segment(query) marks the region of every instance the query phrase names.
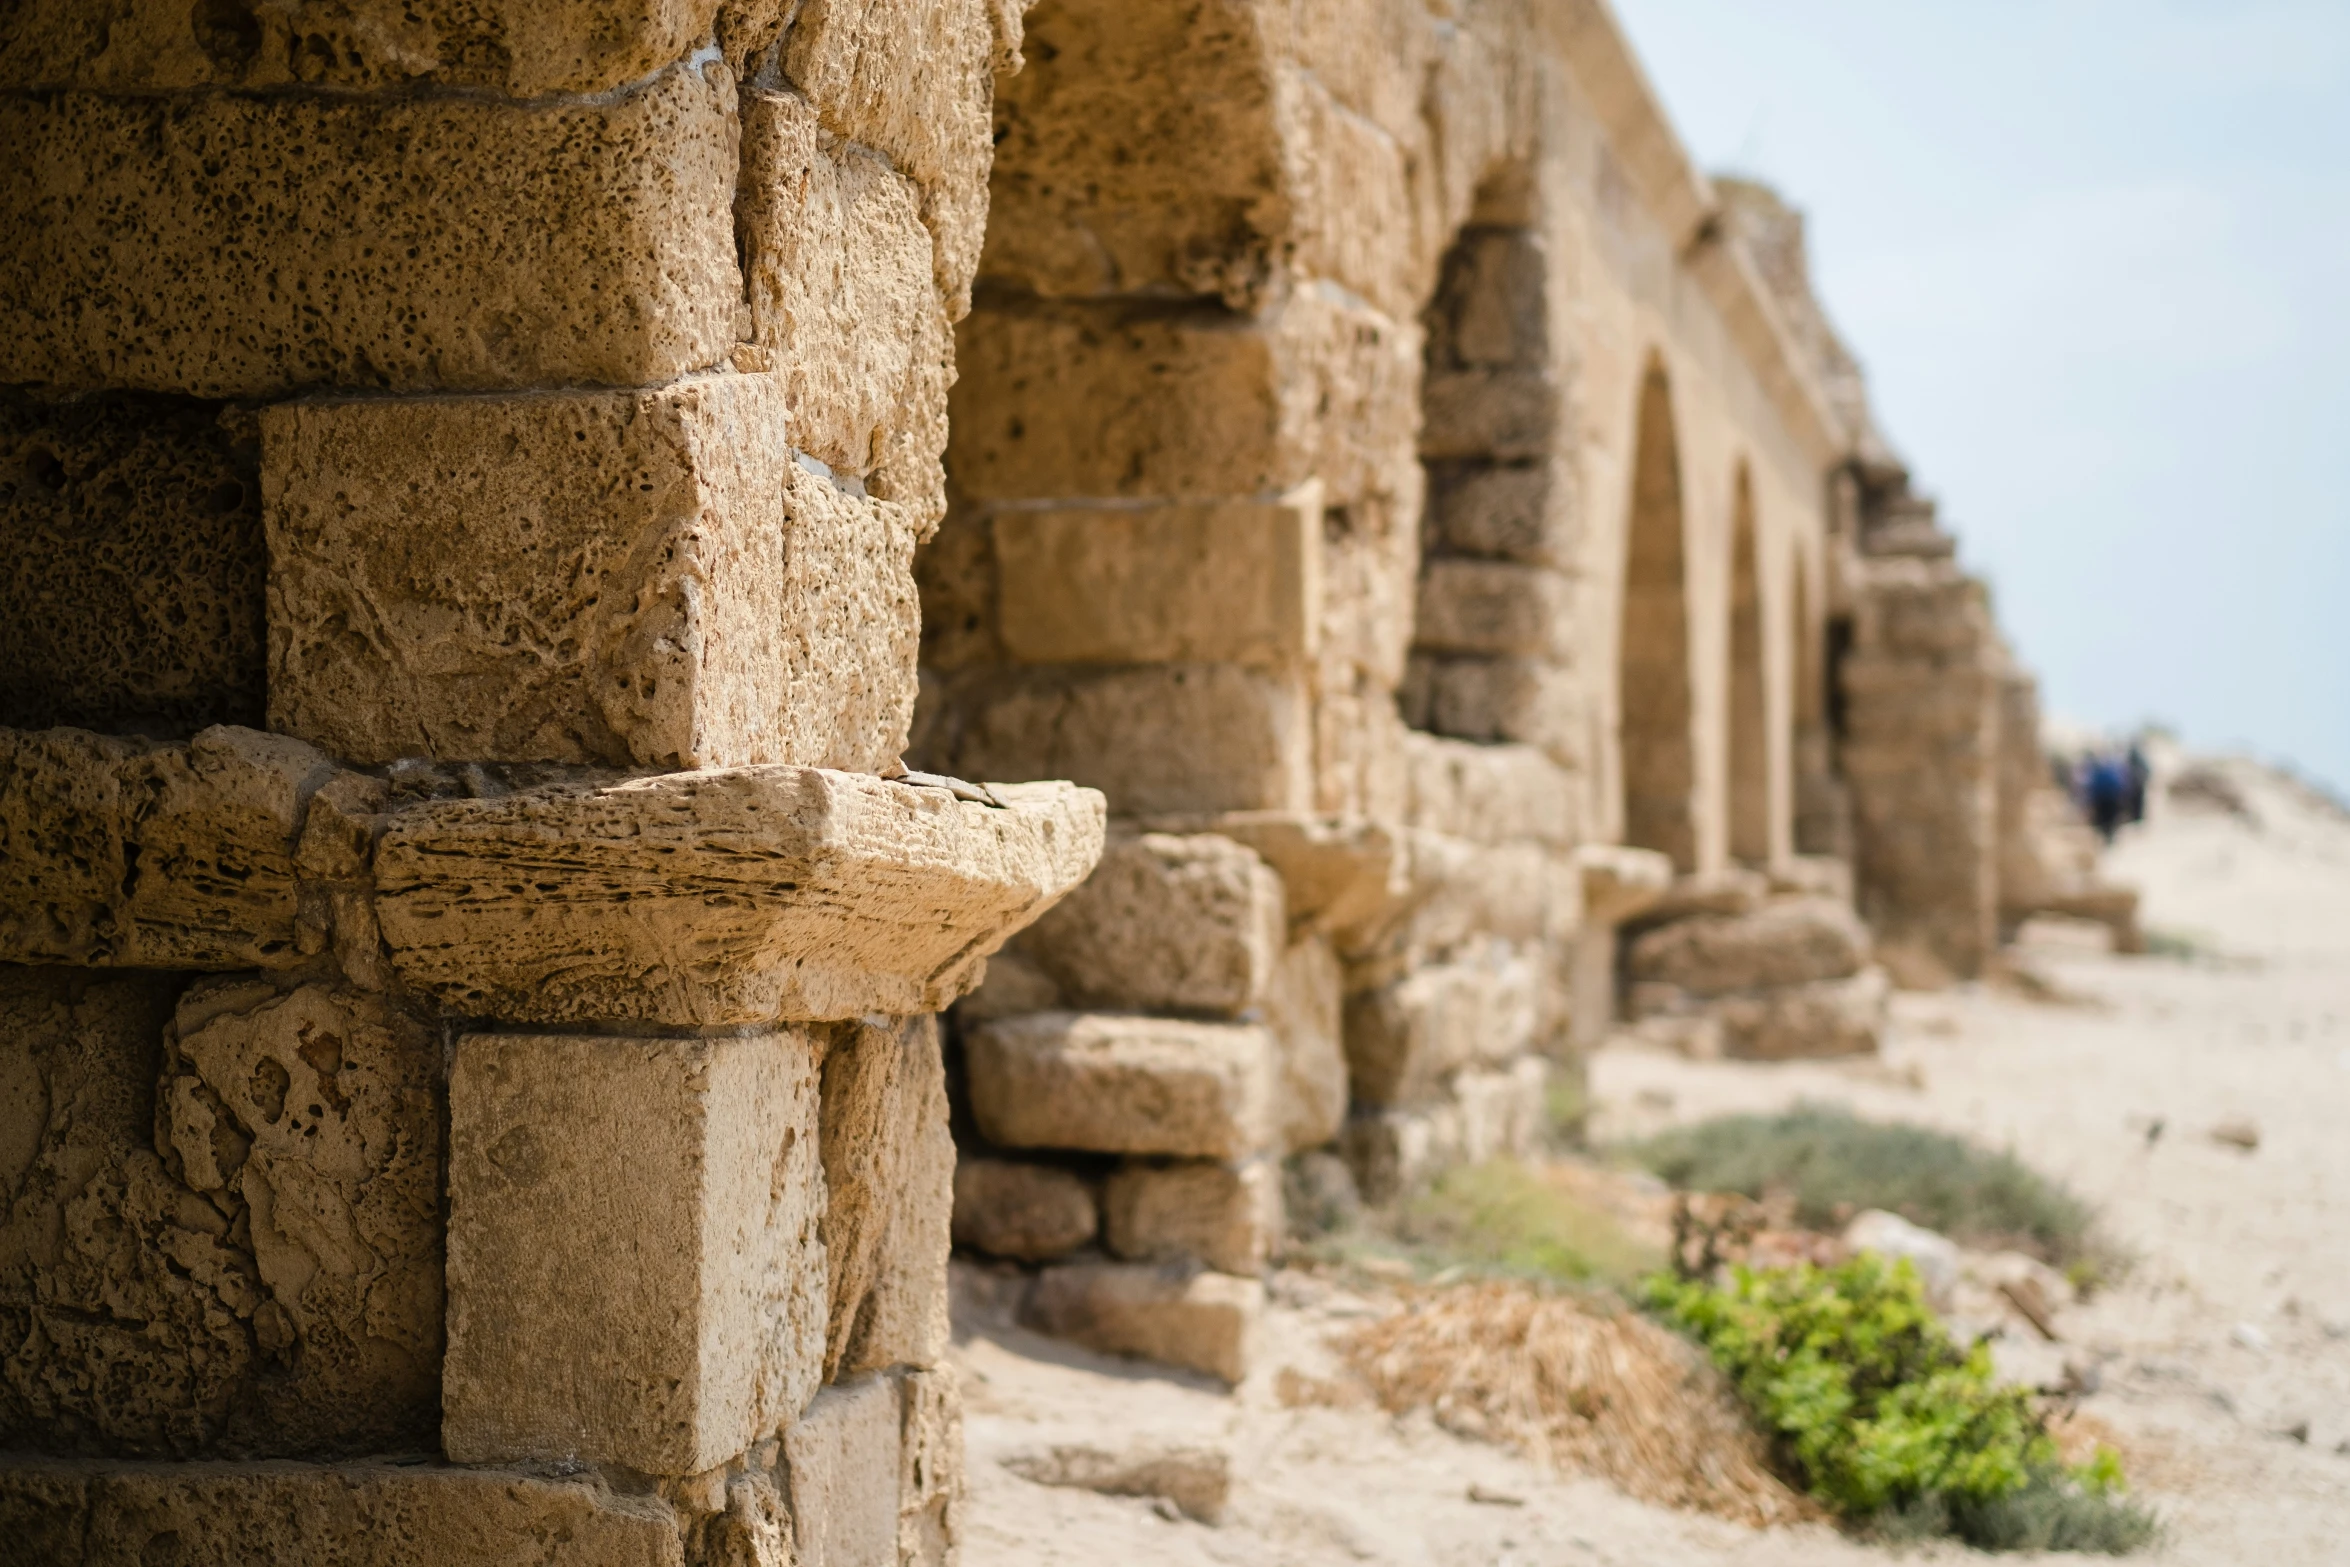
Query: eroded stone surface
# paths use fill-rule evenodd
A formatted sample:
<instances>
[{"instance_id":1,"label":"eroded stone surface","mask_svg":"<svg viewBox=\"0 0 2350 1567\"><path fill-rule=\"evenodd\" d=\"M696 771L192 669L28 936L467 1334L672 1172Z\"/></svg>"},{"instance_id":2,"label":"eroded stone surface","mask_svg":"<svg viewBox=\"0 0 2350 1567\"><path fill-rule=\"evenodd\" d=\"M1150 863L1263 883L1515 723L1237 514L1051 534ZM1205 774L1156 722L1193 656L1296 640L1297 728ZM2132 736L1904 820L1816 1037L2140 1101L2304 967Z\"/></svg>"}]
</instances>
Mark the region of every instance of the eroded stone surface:
<instances>
[{"instance_id":1,"label":"eroded stone surface","mask_svg":"<svg viewBox=\"0 0 2350 1567\"><path fill-rule=\"evenodd\" d=\"M258 725L263 715L264 554L258 446L249 424L212 405L177 399L110 397L55 406L0 398L0 723L27 730L62 725L163 735L185 734L215 723Z\"/></svg>"},{"instance_id":2,"label":"eroded stone surface","mask_svg":"<svg viewBox=\"0 0 2350 1567\"><path fill-rule=\"evenodd\" d=\"M1702 996L1844 978L1858 972L1870 957L1869 934L1848 905L1829 898L1790 898L1771 902L1755 912L1740 915L1702 914L1650 929L1629 942L1625 955L1626 973L1636 982L1657 982Z\"/></svg>"},{"instance_id":3,"label":"eroded stone surface","mask_svg":"<svg viewBox=\"0 0 2350 1567\"><path fill-rule=\"evenodd\" d=\"M956 1244L997 1256L1032 1262L1046 1261L1067 1254L1094 1240L1100 1222L1094 1184L1068 1168L966 1154L957 1157L954 1174L953 1238Z\"/></svg>"},{"instance_id":4,"label":"eroded stone surface","mask_svg":"<svg viewBox=\"0 0 2350 1567\"><path fill-rule=\"evenodd\" d=\"M1168 1164L1130 1163L1109 1176L1103 1190L1104 1238L1112 1254L1133 1261L1168 1262L1192 1259L1225 1274L1259 1274L1278 1248L1284 1231L1280 1170L1272 1160L1259 1158L1238 1164L1205 1161Z\"/></svg>"},{"instance_id":5,"label":"eroded stone surface","mask_svg":"<svg viewBox=\"0 0 2350 1567\"><path fill-rule=\"evenodd\" d=\"M869 772L897 759L913 704L918 608L910 571L917 524L901 505L848 495L794 460L785 376L717 375L652 391L293 403L263 415L270 541L271 723L357 762L402 758L599 763L671 769L780 762Z\"/></svg>"},{"instance_id":6,"label":"eroded stone surface","mask_svg":"<svg viewBox=\"0 0 2350 1567\"><path fill-rule=\"evenodd\" d=\"M377 99L336 95L105 97L78 93L0 98L0 142L18 150L0 173L0 201L23 237L0 255L0 381L256 397L311 386L415 389L655 383L720 361L731 349L739 284L730 207L738 157L733 83L724 68L678 67L612 98L515 105L465 95Z\"/></svg>"},{"instance_id":7,"label":"eroded stone surface","mask_svg":"<svg viewBox=\"0 0 2350 1567\"><path fill-rule=\"evenodd\" d=\"M1071 1005L1237 1015L1263 999L1286 945L1282 887L1279 877L1250 849L1220 836L1149 833L1113 841L1088 879L1019 938L1021 953L1047 971Z\"/></svg>"},{"instance_id":8,"label":"eroded stone surface","mask_svg":"<svg viewBox=\"0 0 2350 1567\"><path fill-rule=\"evenodd\" d=\"M1263 1305L1263 1287L1259 1282L1184 1266L1079 1262L1048 1267L1039 1277L1022 1316L1027 1325L1105 1352L1162 1362L1237 1382L1245 1375Z\"/></svg>"},{"instance_id":9,"label":"eroded stone surface","mask_svg":"<svg viewBox=\"0 0 2350 1567\"><path fill-rule=\"evenodd\" d=\"M897 1382L885 1376L867 1376L825 1388L784 1435L786 1482L795 1536L795 1567L870 1567L897 1562L901 1493L901 1430L904 1419Z\"/></svg>"},{"instance_id":10,"label":"eroded stone surface","mask_svg":"<svg viewBox=\"0 0 2350 1567\"><path fill-rule=\"evenodd\" d=\"M950 792L807 768L762 767L665 775L598 788L530 790L497 800L430 801L397 813L377 852L378 914L398 974L461 1013L534 1021L631 1018L700 1025L936 1012L962 992L994 947L1078 882L1100 852L1101 797L1066 785L1003 786L1004 809L958 800Z\"/></svg>"},{"instance_id":11,"label":"eroded stone surface","mask_svg":"<svg viewBox=\"0 0 2350 1567\"><path fill-rule=\"evenodd\" d=\"M139 1567L163 1561L236 1562L259 1567L307 1567L331 1547L333 1561L353 1567L502 1567L518 1561L573 1560L608 1567L683 1567L680 1521L669 1505L652 1496L619 1496L598 1482L420 1464L270 1465L71 1463L22 1455L0 1461L0 1535L47 1567Z\"/></svg>"},{"instance_id":12,"label":"eroded stone surface","mask_svg":"<svg viewBox=\"0 0 2350 1567\"><path fill-rule=\"evenodd\" d=\"M707 1040L474 1034L459 1041L450 1083L449 1309L442 1431L444 1448L457 1461L575 1460L618 1463L652 1474L691 1475L722 1465L795 1416L818 1386L824 1362L826 1284L819 1132L819 1041L797 1030Z\"/></svg>"},{"instance_id":13,"label":"eroded stone surface","mask_svg":"<svg viewBox=\"0 0 2350 1567\"><path fill-rule=\"evenodd\" d=\"M935 1365L947 1344L947 1270L956 1173L937 1020L923 1016L888 1026L870 1020L845 1027L826 1053L822 1075L822 1150L827 1198L821 1228L830 1280L826 1377L904 1365Z\"/></svg>"}]
</instances>

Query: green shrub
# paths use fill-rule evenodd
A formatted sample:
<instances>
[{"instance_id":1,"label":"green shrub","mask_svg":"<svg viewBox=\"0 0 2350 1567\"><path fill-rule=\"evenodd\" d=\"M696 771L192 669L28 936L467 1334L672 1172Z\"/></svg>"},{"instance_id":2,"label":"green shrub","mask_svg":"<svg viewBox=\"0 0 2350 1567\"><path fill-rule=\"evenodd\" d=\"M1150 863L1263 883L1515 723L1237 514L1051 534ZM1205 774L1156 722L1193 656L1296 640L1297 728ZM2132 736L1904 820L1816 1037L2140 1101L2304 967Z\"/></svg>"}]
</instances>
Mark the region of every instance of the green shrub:
<instances>
[{"instance_id":1,"label":"green shrub","mask_svg":"<svg viewBox=\"0 0 2350 1567\"><path fill-rule=\"evenodd\" d=\"M1981 1547L2121 1551L2146 1542L2156 1530L2152 1514L2120 1497L2119 1464L2107 1450L2078 1471L2065 1468L2028 1391L1996 1385L1987 1349L1956 1346L1926 1304L1912 1269L1865 1254L1837 1268L1736 1269L1728 1286L1657 1275L1646 1286L1650 1306L1705 1345L1812 1496L1845 1517L1896 1537L1948 1532Z\"/></svg>"},{"instance_id":2,"label":"green shrub","mask_svg":"<svg viewBox=\"0 0 2350 1567\"><path fill-rule=\"evenodd\" d=\"M1817 1228L1834 1227L1858 1210L1884 1209L1974 1246L2014 1246L2061 1266L2092 1256L2092 1211L2080 1198L2006 1153L1990 1152L1950 1134L1909 1125L1866 1122L1837 1107L1806 1104L1781 1114L1726 1116L1667 1132L1631 1149L1634 1157L1679 1189L1791 1197L1798 1222Z\"/></svg>"}]
</instances>

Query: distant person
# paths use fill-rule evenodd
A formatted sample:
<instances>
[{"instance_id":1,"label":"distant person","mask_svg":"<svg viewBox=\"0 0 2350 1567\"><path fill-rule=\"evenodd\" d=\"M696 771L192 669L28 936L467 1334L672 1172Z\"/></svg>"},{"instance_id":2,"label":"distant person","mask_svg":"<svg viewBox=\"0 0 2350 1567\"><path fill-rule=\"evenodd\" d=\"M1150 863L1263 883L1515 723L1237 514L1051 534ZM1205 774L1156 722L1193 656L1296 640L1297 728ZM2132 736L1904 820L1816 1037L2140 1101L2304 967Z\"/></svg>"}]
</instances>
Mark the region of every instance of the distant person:
<instances>
[{"instance_id":1,"label":"distant person","mask_svg":"<svg viewBox=\"0 0 2350 1567\"><path fill-rule=\"evenodd\" d=\"M2133 740L2127 751L2125 761L2127 792L2125 819L2130 824L2141 823L2145 820L2147 788L2151 770L2150 765L2139 743Z\"/></svg>"},{"instance_id":2,"label":"distant person","mask_svg":"<svg viewBox=\"0 0 2350 1567\"><path fill-rule=\"evenodd\" d=\"M2123 761L2109 752L2092 753L2086 764L2084 783L2084 804L2091 823L2107 845L2111 845L2128 809L2130 789L2128 768Z\"/></svg>"}]
</instances>

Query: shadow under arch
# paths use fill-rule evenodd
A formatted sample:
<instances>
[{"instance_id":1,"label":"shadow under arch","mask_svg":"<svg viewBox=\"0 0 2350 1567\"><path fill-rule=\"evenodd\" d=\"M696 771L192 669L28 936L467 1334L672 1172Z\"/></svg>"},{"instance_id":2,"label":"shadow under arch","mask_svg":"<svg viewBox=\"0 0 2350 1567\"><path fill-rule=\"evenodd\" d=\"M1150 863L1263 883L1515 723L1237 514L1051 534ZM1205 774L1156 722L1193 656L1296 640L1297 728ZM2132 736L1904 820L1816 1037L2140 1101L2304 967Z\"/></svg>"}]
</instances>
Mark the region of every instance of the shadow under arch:
<instances>
[{"instance_id":1,"label":"shadow under arch","mask_svg":"<svg viewBox=\"0 0 2350 1567\"><path fill-rule=\"evenodd\" d=\"M1669 380L1661 360L1652 357L1640 388L1618 659L1619 736L1623 773L1625 842L1665 853L1679 872L1697 869L1697 803L1683 489Z\"/></svg>"}]
</instances>

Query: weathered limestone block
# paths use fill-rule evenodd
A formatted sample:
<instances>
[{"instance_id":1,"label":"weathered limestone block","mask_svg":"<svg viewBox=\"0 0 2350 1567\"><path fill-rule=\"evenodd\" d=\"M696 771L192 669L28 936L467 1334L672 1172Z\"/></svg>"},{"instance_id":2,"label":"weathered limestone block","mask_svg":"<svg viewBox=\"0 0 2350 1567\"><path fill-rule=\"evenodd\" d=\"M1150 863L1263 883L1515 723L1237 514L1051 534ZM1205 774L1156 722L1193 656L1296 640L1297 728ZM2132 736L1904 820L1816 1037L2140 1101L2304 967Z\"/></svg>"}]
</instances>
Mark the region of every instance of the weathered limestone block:
<instances>
[{"instance_id":1,"label":"weathered limestone block","mask_svg":"<svg viewBox=\"0 0 2350 1567\"><path fill-rule=\"evenodd\" d=\"M1328 932L1348 930L1382 914L1409 894L1409 853L1406 836L1379 822L1298 812L1248 811L1201 816L1159 818L1168 830L1209 830L1254 848L1282 877L1292 925Z\"/></svg>"},{"instance_id":2,"label":"weathered limestone block","mask_svg":"<svg viewBox=\"0 0 2350 1567\"><path fill-rule=\"evenodd\" d=\"M910 567L916 528L902 507L848 495L792 459L783 377L728 374L651 391L291 403L263 414L270 555L271 723L361 763L415 756L694 768L776 761L868 772L897 759L911 718L919 627Z\"/></svg>"},{"instance_id":3,"label":"weathered limestone block","mask_svg":"<svg viewBox=\"0 0 2350 1567\"><path fill-rule=\"evenodd\" d=\"M108 397L51 406L0 398L0 724L31 730L61 725L162 734L187 733L214 723L259 724L264 713L263 592L267 569L260 515L259 453L248 424L211 405L176 399Z\"/></svg>"},{"instance_id":4,"label":"weathered limestone block","mask_svg":"<svg viewBox=\"0 0 2350 1567\"><path fill-rule=\"evenodd\" d=\"M880 157L821 130L814 105L795 94L753 90L743 98L743 177L735 205L755 342L765 350L787 389L791 442L838 472L858 476L928 466L922 487L926 529L944 501L936 465L943 451L951 346L933 275L931 237L921 224L918 189Z\"/></svg>"},{"instance_id":5,"label":"weathered limestone block","mask_svg":"<svg viewBox=\"0 0 2350 1567\"><path fill-rule=\"evenodd\" d=\"M794 1535L793 1567L895 1567L900 1523L903 1412L898 1384L889 1377L868 1376L824 1388L785 1432L783 1440L788 1496Z\"/></svg>"},{"instance_id":6,"label":"weathered limestone block","mask_svg":"<svg viewBox=\"0 0 2350 1567\"><path fill-rule=\"evenodd\" d=\"M1014 660L1038 663L1115 663L1228 662L1282 667L1313 657L1322 614L1320 575L1323 523L1318 484L1280 502L1233 501L1104 510L1086 508L1000 512L992 521L1001 640Z\"/></svg>"},{"instance_id":7,"label":"weathered limestone block","mask_svg":"<svg viewBox=\"0 0 2350 1567\"><path fill-rule=\"evenodd\" d=\"M1442 557L1427 561L1421 572L1415 633L1416 646L1425 651L1495 657L1522 655L1562 662L1569 649L1571 594L1567 579L1555 569L1512 562Z\"/></svg>"},{"instance_id":8,"label":"weathered limestone block","mask_svg":"<svg viewBox=\"0 0 2350 1567\"><path fill-rule=\"evenodd\" d=\"M95 966L218 969L289 966L299 961L295 851L305 795L337 774L328 759L297 740L219 725L178 746L71 730L0 731L0 959Z\"/></svg>"},{"instance_id":9,"label":"weathered limestone block","mask_svg":"<svg viewBox=\"0 0 2350 1567\"><path fill-rule=\"evenodd\" d=\"M1341 1140L1343 1153L1364 1201L1381 1203L1422 1187L1437 1173L1452 1166L1506 1157L1524 1157L1538 1147L1548 1120L1546 1100L1547 1064L1538 1057L1524 1057L1500 1071L1464 1070L1451 1081L1451 1097L1412 1108L1365 1109L1350 1117Z\"/></svg>"},{"instance_id":10,"label":"weathered limestone block","mask_svg":"<svg viewBox=\"0 0 2350 1567\"><path fill-rule=\"evenodd\" d=\"M23 236L0 254L0 382L254 397L319 385L405 390L660 382L719 361L731 351L740 290L730 209L738 156L732 81L723 68L679 66L616 98L515 105L466 96L376 99L308 94L109 99L78 94L0 99L0 142L18 151L0 171L0 202Z\"/></svg>"},{"instance_id":11,"label":"weathered limestone block","mask_svg":"<svg viewBox=\"0 0 2350 1567\"><path fill-rule=\"evenodd\" d=\"M294 0L287 4L188 6L173 0L119 0L100 8L73 0L29 0L0 19L0 88L17 89L85 88L121 94L215 88L325 87L350 90L416 86L468 87L525 98L603 92L624 86L686 56L709 33L718 0Z\"/></svg>"},{"instance_id":12,"label":"weathered limestone block","mask_svg":"<svg viewBox=\"0 0 2350 1567\"><path fill-rule=\"evenodd\" d=\"M872 1019L845 1027L825 1055L822 1073L821 1153L827 1193L821 1228L829 1276L826 1377L899 1365L934 1365L947 1346L947 1267L955 1192L955 1163L937 1021L927 1015L886 1026Z\"/></svg>"},{"instance_id":13,"label":"weathered limestone block","mask_svg":"<svg viewBox=\"0 0 2350 1567\"><path fill-rule=\"evenodd\" d=\"M80 1463L17 1455L0 1462L0 1537L44 1567L135 1567L164 1562L233 1562L252 1567L306 1567L328 1558L341 1567L502 1567L559 1549L562 1559L606 1567L684 1567L680 1520L669 1504L652 1495L617 1495L598 1481L420 1464Z\"/></svg>"},{"instance_id":14,"label":"weathered limestone block","mask_svg":"<svg viewBox=\"0 0 2350 1567\"><path fill-rule=\"evenodd\" d=\"M903 1567L948 1567L957 1557L963 1534L962 1516L967 1493L962 1393L952 1364L900 1376L903 1417L900 1443L898 1549L897 1561Z\"/></svg>"},{"instance_id":15,"label":"weathered limestone block","mask_svg":"<svg viewBox=\"0 0 2350 1567\"><path fill-rule=\"evenodd\" d=\"M1105 1181L1102 1206L1105 1244L1114 1255L1134 1262L1173 1262L1192 1258L1221 1273L1250 1276L1260 1273L1279 1246L1284 1228L1280 1171L1274 1160L1259 1158L1236 1164L1203 1161L1172 1164L1128 1163Z\"/></svg>"},{"instance_id":16,"label":"weathered limestone block","mask_svg":"<svg viewBox=\"0 0 2350 1567\"><path fill-rule=\"evenodd\" d=\"M437 1414L441 1330L439 1044L431 1030L371 997L309 985L286 994L246 980L197 986L171 1015L179 977L0 967L0 1175L15 1196L0 1237L0 1333L11 1347L0 1367L0 1444L136 1456L354 1452L428 1443Z\"/></svg>"},{"instance_id":17,"label":"weathered limestone block","mask_svg":"<svg viewBox=\"0 0 2350 1567\"><path fill-rule=\"evenodd\" d=\"M1349 999L1346 1041L1354 1101L1369 1106L1411 1105L1436 1095L1446 1077L1471 1063L1507 1061L1533 1044L1539 1021L1539 977L1534 960L1505 942L1488 940L1452 961L1420 968L1394 984Z\"/></svg>"},{"instance_id":18,"label":"weathered limestone block","mask_svg":"<svg viewBox=\"0 0 2350 1567\"><path fill-rule=\"evenodd\" d=\"M1348 1072L1343 1040L1343 971L1327 935L1310 934L1290 944L1277 967L1263 1004L1263 1019L1279 1046L1273 1112L1282 1150L1292 1152L1327 1144L1343 1123L1348 1105Z\"/></svg>"},{"instance_id":19,"label":"weathered limestone block","mask_svg":"<svg viewBox=\"0 0 2350 1567\"><path fill-rule=\"evenodd\" d=\"M1238 320L1221 311L1171 312L1165 307L1046 305L980 310L961 331L950 462L960 492L976 500L1056 499L1073 495L1187 500L1283 494L1318 476L1331 503L1341 504L1394 487L1397 454L1410 452L1418 418L1418 334L1333 289L1308 285L1291 292L1260 316Z\"/></svg>"},{"instance_id":20,"label":"weathered limestone block","mask_svg":"<svg viewBox=\"0 0 2350 1567\"><path fill-rule=\"evenodd\" d=\"M1419 450L1429 460L1472 457L1527 461L1543 458L1558 441L1562 410L1562 390L1556 378L1541 370L1510 368L1476 368L1435 371L1428 376L1423 393L1425 415Z\"/></svg>"},{"instance_id":21,"label":"weathered limestone block","mask_svg":"<svg viewBox=\"0 0 2350 1567\"><path fill-rule=\"evenodd\" d=\"M1581 539L1570 463L1556 458L1541 463L1505 465L1481 462L1439 467L1432 477L1428 504L1436 538L1447 548L1464 555L1568 569L1576 565Z\"/></svg>"},{"instance_id":22,"label":"weathered limestone block","mask_svg":"<svg viewBox=\"0 0 2350 1567\"><path fill-rule=\"evenodd\" d=\"M996 1256L1037 1263L1065 1255L1093 1241L1100 1223L1094 1186L1075 1172L1052 1166L962 1154L956 1161L953 1179L953 1237L955 1244Z\"/></svg>"},{"instance_id":23,"label":"weathered limestone block","mask_svg":"<svg viewBox=\"0 0 2350 1567\"><path fill-rule=\"evenodd\" d=\"M1312 801L1312 702L1301 680L1228 664L1174 664L1095 671L1029 669L979 677L941 696L948 713L917 750L929 767L963 777L1065 777L1103 790L1121 814L1241 811L1305 811Z\"/></svg>"},{"instance_id":24,"label":"weathered limestone block","mask_svg":"<svg viewBox=\"0 0 2350 1567\"><path fill-rule=\"evenodd\" d=\"M827 132L881 151L923 189L922 217L933 235L937 286L957 318L965 312L987 222L989 171L993 152L992 81L997 67L1019 62L1023 7L994 0L808 0L798 8L783 42L781 65L790 82L813 103Z\"/></svg>"},{"instance_id":25,"label":"weathered limestone block","mask_svg":"<svg viewBox=\"0 0 2350 1567\"><path fill-rule=\"evenodd\" d=\"M1569 770L1586 771L1590 764L1590 717L1584 679L1570 668L1540 657L1457 657L1414 653L1400 699L1414 727L1457 738L1486 742L1518 742L1536 746Z\"/></svg>"},{"instance_id":26,"label":"weathered limestone block","mask_svg":"<svg viewBox=\"0 0 2350 1567\"><path fill-rule=\"evenodd\" d=\"M377 850L378 917L398 974L461 1014L540 1022L629 1019L699 1026L916 1014L943 1009L975 978L989 951L1081 880L1100 852L1103 810L1099 795L1058 783L999 787L1005 809L957 800L950 792L811 768L762 767L650 777L603 787L534 789L500 799L430 801L398 811Z\"/></svg>"},{"instance_id":27,"label":"weathered limestone block","mask_svg":"<svg viewBox=\"0 0 2350 1567\"><path fill-rule=\"evenodd\" d=\"M1275 91L1296 265L1303 273L1332 281L1401 320L1412 316L1426 297L1427 279L1414 208L1416 162L1423 149L1402 143L1391 131L1345 106L1312 69L1287 64L1276 72ZM1414 122L1408 127L1417 140L1424 127Z\"/></svg>"},{"instance_id":28,"label":"weathered limestone block","mask_svg":"<svg viewBox=\"0 0 2350 1567\"><path fill-rule=\"evenodd\" d=\"M983 1136L1002 1146L1227 1159L1247 1158L1268 1143L1271 1127L1275 1044L1268 1030L1248 1024L1216 1024L1120 1015L1047 1013L983 1024L968 1036L966 1053L973 1110Z\"/></svg>"},{"instance_id":29,"label":"weathered limestone block","mask_svg":"<svg viewBox=\"0 0 2350 1567\"><path fill-rule=\"evenodd\" d=\"M1654 980L1632 985L1627 1010L1643 1036L1694 1057L1769 1060L1833 1057L1876 1052L1885 1024L1891 984L1886 970L1872 965L1848 976L1707 996Z\"/></svg>"},{"instance_id":30,"label":"weathered limestone block","mask_svg":"<svg viewBox=\"0 0 2350 1567\"><path fill-rule=\"evenodd\" d=\"M1407 785L1406 823L1487 845L1525 839L1563 848L1573 845L1583 814L1584 783L1534 746L1467 742L1410 730L1404 741Z\"/></svg>"},{"instance_id":31,"label":"weathered limestone block","mask_svg":"<svg viewBox=\"0 0 2350 1567\"><path fill-rule=\"evenodd\" d=\"M819 1042L801 1030L705 1039L470 1034L459 1040L450 1082L448 1342L443 1391L443 1447L454 1460L476 1464L516 1460L611 1462L662 1476L697 1474L727 1462L795 1417L818 1387L825 1356L827 1265L819 1228L826 1201L819 1155Z\"/></svg>"},{"instance_id":32,"label":"weathered limestone block","mask_svg":"<svg viewBox=\"0 0 2350 1567\"><path fill-rule=\"evenodd\" d=\"M1113 841L1088 879L1019 937L1019 950L1048 973L1069 1005L1237 1015L1262 1001L1286 946L1281 879L1251 850L1222 836L1148 833Z\"/></svg>"},{"instance_id":33,"label":"weathered limestone block","mask_svg":"<svg viewBox=\"0 0 2350 1567\"><path fill-rule=\"evenodd\" d=\"M1824 898L1790 898L1777 901L1747 915L1697 915L1646 931L1627 943L1626 971L1633 980L1666 983L1701 996L1843 978L1858 972L1870 959L1869 934L1848 905Z\"/></svg>"},{"instance_id":34,"label":"weathered limestone block","mask_svg":"<svg viewBox=\"0 0 2350 1567\"><path fill-rule=\"evenodd\" d=\"M1260 1281L1175 1265L1080 1262L1051 1266L1040 1275L1024 1309L1023 1321L1034 1329L1109 1354L1128 1356L1200 1371L1237 1384L1246 1374L1263 1306L1264 1291Z\"/></svg>"}]
</instances>

